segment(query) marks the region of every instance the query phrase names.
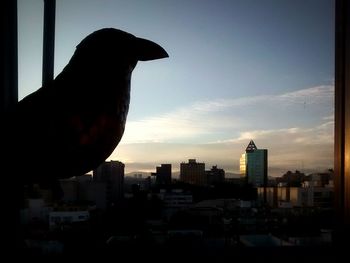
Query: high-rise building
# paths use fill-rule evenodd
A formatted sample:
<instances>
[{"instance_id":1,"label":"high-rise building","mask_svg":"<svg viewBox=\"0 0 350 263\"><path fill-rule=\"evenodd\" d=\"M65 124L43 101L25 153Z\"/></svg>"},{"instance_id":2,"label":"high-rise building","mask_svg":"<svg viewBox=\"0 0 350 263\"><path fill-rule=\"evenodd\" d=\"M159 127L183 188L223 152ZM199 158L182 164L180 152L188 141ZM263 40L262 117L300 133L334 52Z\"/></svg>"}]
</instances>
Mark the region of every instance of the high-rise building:
<instances>
[{"instance_id":1,"label":"high-rise building","mask_svg":"<svg viewBox=\"0 0 350 263\"><path fill-rule=\"evenodd\" d=\"M267 182L267 175L268 157L268 153L267 149L258 149L255 144L253 140L251 140L248 145L246 149L245 153L243 153L240 159L240 170L241 176L245 177L247 182L255 186L266 186Z\"/></svg>"},{"instance_id":2,"label":"high-rise building","mask_svg":"<svg viewBox=\"0 0 350 263\"><path fill-rule=\"evenodd\" d=\"M243 153L240 158L240 174L242 178L246 177L247 159L246 153Z\"/></svg>"},{"instance_id":3,"label":"high-rise building","mask_svg":"<svg viewBox=\"0 0 350 263\"><path fill-rule=\"evenodd\" d=\"M172 169L171 164L161 164L161 166L157 166L155 175L156 177L156 184L159 185L170 185L171 183L171 179Z\"/></svg>"},{"instance_id":4,"label":"high-rise building","mask_svg":"<svg viewBox=\"0 0 350 263\"><path fill-rule=\"evenodd\" d=\"M180 180L187 183L199 185L203 185L207 184L207 178L205 170L205 163L198 163L197 164L196 159L189 159L189 163L181 163L180 166Z\"/></svg>"},{"instance_id":5,"label":"high-rise building","mask_svg":"<svg viewBox=\"0 0 350 263\"><path fill-rule=\"evenodd\" d=\"M108 162L105 162L93 171L93 181L98 182L105 183L107 188L106 196L109 204L110 205L116 202L124 197L124 170L125 166L122 162L116 161L112 161Z\"/></svg>"}]
</instances>

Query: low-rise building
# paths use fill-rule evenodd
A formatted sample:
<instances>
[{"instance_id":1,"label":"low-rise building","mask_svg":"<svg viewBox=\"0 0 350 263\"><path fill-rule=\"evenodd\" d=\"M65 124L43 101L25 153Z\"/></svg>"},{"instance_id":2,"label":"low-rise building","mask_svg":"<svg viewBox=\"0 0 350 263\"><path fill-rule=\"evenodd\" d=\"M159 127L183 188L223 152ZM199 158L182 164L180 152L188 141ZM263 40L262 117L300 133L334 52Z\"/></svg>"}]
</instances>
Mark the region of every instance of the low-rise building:
<instances>
[{"instance_id":1,"label":"low-rise building","mask_svg":"<svg viewBox=\"0 0 350 263\"><path fill-rule=\"evenodd\" d=\"M69 225L73 223L88 221L90 217L89 211L53 211L49 213L49 226L51 230Z\"/></svg>"},{"instance_id":2,"label":"low-rise building","mask_svg":"<svg viewBox=\"0 0 350 263\"><path fill-rule=\"evenodd\" d=\"M260 202L264 202L264 191L266 195L266 203L270 205L268 206L275 207L332 207L333 203L333 199L334 189L333 187L265 187L258 187L258 198Z\"/></svg>"}]
</instances>

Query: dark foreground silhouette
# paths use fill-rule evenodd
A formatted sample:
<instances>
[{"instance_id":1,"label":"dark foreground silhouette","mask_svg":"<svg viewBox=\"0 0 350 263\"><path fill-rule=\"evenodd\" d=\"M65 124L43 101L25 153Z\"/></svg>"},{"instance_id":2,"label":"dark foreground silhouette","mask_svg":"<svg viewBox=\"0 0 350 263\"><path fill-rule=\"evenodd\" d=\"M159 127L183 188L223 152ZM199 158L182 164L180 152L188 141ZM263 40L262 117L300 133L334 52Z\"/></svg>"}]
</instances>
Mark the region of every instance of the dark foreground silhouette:
<instances>
[{"instance_id":1,"label":"dark foreground silhouette","mask_svg":"<svg viewBox=\"0 0 350 263\"><path fill-rule=\"evenodd\" d=\"M66 178L83 174L95 168L105 160L113 151L119 142L123 134L130 101L130 82L132 72L139 60L143 61L163 58L168 56L167 52L157 44L148 40L142 39L123 31L111 28L105 28L97 31L88 36L77 46L76 50L69 63L53 81L25 98L17 104L7 121L7 133L4 137L11 160L16 160L15 170L17 175L21 174L24 181L35 182L45 181L49 178Z\"/></svg>"},{"instance_id":2,"label":"dark foreground silhouette","mask_svg":"<svg viewBox=\"0 0 350 263\"><path fill-rule=\"evenodd\" d=\"M81 175L94 169L106 159L113 151L121 139L123 134L130 101L130 84L132 72L138 61L145 61L168 57L167 52L160 46L153 42L113 28L105 28L92 33L83 40L77 47L70 61L59 75L52 81L26 97L1 117L2 124L1 139L2 158L3 162L2 169L3 189L1 198L5 204L2 228L10 232L8 236L3 236L3 242L13 244L7 240L15 236L15 230L9 226L18 221L17 215L21 200L22 186L26 184L38 183L53 186L58 179Z\"/></svg>"}]
</instances>

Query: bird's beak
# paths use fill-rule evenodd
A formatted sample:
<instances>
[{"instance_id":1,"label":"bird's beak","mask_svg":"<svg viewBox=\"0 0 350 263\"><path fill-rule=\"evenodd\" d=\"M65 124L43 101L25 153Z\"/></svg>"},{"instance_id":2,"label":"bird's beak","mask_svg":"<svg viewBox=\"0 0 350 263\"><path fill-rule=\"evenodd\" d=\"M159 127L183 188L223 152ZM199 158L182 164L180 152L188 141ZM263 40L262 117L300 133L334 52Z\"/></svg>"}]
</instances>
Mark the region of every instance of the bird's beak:
<instances>
[{"instance_id":1,"label":"bird's beak","mask_svg":"<svg viewBox=\"0 0 350 263\"><path fill-rule=\"evenodd\" d=\"M159 45L149 40L141 38L136 37L135 42L135 46L137 57L138 60L143 61L159 59L169 57L168 53Z\"/></svg>"}]
</instances>

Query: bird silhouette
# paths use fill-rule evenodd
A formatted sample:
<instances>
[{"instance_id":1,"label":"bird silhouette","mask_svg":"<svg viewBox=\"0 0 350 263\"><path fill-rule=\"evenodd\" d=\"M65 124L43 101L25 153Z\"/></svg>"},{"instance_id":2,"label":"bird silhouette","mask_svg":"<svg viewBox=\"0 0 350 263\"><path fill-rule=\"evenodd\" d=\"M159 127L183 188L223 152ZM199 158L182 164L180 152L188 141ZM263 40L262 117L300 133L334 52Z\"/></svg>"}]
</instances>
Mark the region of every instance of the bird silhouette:
<instances>
[{"instance_id":1,"label":"bird silhouette","mask_svg":"<svg viewBox=\"0 0 350 263\"><path fill-rule=\"evenodd\" d=\"M145 61L168 57L167 52L159 45L153 42L114 28L104 28L89 35L78 44L72 57L61 73L53 80L17 103L14 108L5 118L5 133L3 137L6 153L6 161L12 172L25 183L44 182L81 175L92 170L109 157L122 138L130 102L130 85L132 72L138 61Z\"/></svg>"}]
</instances>

